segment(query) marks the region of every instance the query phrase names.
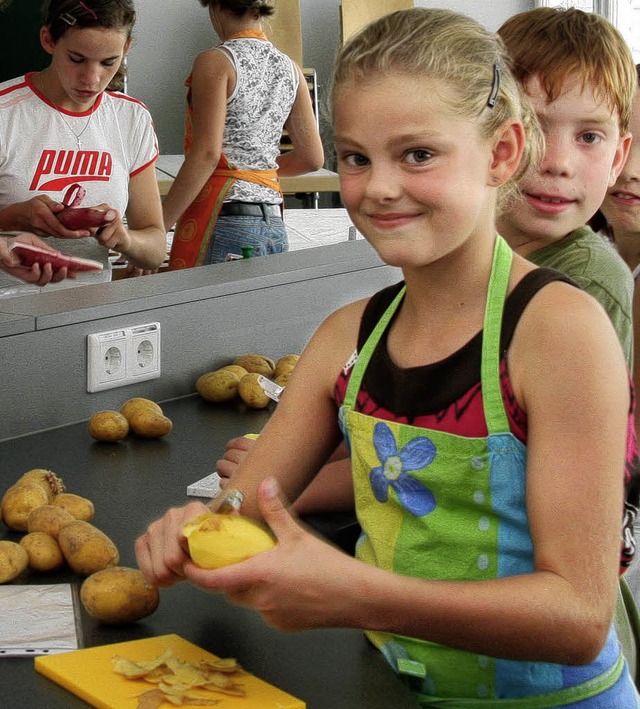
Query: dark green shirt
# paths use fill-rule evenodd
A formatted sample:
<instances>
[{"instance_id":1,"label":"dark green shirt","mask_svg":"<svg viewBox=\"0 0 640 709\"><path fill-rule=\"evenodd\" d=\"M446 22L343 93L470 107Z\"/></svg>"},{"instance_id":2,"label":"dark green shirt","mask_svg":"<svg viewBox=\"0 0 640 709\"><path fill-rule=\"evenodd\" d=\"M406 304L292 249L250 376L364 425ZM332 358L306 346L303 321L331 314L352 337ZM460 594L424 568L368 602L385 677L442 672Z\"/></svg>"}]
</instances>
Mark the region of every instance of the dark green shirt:
<instances>
[{"instance_id":1,"label":"dark green shirt","mask_svg":"<svg viewBox=\"0 0 640 709\"><path fill-rule=\"evenodd\" d=\"M577 229L556 243L544 247L529 255L528 259L538 266L552 268L567 275L583 289L599 301L609 316L619 337L628 364L631 370L633 358L633 338L632 303L634 284L631 271L610 242L595 232L589 227L585 226Z\"/></svg>"}]
</instances>

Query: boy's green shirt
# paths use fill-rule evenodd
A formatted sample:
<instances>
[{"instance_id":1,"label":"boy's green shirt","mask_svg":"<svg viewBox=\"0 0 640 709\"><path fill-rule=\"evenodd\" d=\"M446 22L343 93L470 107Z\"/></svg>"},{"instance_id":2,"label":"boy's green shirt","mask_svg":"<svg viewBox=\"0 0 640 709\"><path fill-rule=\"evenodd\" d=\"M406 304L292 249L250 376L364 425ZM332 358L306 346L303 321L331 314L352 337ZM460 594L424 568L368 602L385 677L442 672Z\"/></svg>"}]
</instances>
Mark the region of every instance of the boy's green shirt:
<instances>
[{"instance_id":1,"label":"boy's green shirt","mask_svg":"<svg viewBox=\"0 0 640 709\"><path fill-rule=\"evenodd\" d=\"M634 284L631 271L610 242L587 226L575 230L559 241L530 254L526 257L537 266L555 269L570 277L579 286L599 301L609 316L617 333L630 369L633 361L633 337L632 304Z\"/></svg>"}]
</instances>

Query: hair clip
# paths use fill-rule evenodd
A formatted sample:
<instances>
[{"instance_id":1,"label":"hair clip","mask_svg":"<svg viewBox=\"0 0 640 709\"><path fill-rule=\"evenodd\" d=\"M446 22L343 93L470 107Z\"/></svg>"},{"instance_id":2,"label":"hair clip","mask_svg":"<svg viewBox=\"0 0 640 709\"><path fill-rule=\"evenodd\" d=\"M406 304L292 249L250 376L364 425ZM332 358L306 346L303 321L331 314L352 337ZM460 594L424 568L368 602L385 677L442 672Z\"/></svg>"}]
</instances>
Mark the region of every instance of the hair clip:
<instances>
[{"instance_id":1,"label":"hair clip","mask_svg":"<svg viewBox=\"0 0 640 709\"><path fill-rule=\"evenodd\" d=\"M95 11L89 7L83 2L80 0L79 5L87 12L92 15L93 19L97 21L98 17Z\"/></svg>"},{"instance_id":2,"label":"hair clip","mask_svg":"<svg viewBox=\"0 0 640 709\"><path fill-rule=\"evenodd\" d=\"M70 14L65 12L60 15L59 18L61 20L70 26L74 26L75 25L77 21L75 17Z\"/></svg>"},{"instance_id":3,"label":"hair clip","mask_svg":"<svg viewBox=\"0 0 640 709\"><path fill-rule=\"evenodd\" d=\"M493 108L495 105L498 95L500 87L500 67L496 61L493 67L493 77L491 89L487 104L488 107Z\"/></svg>"}]
</instances>

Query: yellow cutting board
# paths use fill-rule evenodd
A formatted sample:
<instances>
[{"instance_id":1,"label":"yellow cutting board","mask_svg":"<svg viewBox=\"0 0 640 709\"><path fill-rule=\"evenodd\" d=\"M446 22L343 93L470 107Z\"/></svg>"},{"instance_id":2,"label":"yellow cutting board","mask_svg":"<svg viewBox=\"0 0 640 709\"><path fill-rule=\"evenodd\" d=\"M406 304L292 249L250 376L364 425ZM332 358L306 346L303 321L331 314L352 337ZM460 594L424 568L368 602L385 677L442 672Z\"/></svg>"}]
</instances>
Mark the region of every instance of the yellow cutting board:
<instances>
[{"instance_id":1,"label":"yellow cutting board","mask_svg":"<svg viewBox=\"0 0 640 709\"><path fill-rule=\"evenodd\" d=\"M150 684L128 679L113 670L111 658L116 655L135 661L151 661L168 649L178 658L190 663L215 659L217 657L173 633L162 636L101 646L47 656L43 655L35 658L35 670L67 689L97 709L136 709L138 702L137 696L146 689L154 688ZM304 702L250 674L246 673L238 676L236 681L242 684L246 694L245 698L207 693L207 697L221 699L215 709L306 709Z\"/></svg>"}]
</instances>

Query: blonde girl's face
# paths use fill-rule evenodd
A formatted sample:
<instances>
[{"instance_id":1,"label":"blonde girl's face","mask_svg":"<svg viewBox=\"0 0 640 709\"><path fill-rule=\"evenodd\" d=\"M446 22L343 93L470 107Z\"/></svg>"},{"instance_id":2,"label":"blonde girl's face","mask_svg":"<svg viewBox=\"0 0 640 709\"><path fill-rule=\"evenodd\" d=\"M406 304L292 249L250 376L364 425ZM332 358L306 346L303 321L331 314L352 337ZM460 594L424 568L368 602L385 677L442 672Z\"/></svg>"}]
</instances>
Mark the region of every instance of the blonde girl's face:
<instances>
[{"instance_id":1,"label":"blonde girl's face","mask_svg":"<svg viewBox=\"0 0 640 709\"><path fill-rule=\"evenodd\" d=\"M130 42L126 30L93 27L89 28L72 28L66 31L55 44L46 28L42 29L41 36L43 47L52 55L51 68L47 73L54 78L48 78L57 94L52 99L61 107L80 112L89 109L114 77L129 48Z\"/></svg>"},{"instance_id":2,"label":"blonde girl's face","mask_svg":"<svg viewBox=\"0 0 640 709\"><path fill-rule=\"evenodd\" d=\"M440 82L411 75L393 74L380 76L340 87L335 94L334 123L342 199L356 227L361 231L387 263L401 267L426 265L444 256L477 235L488 236L494 233L494 209L497 190L490 187L492 156L491 144L482 137L476 124L453 113L440 98L448 87Z\"/></svg>"},{"instance_id":3,"label":"blonde girl's face","mask_svg":"<svg viewBox=\"0 0 640 709\"><path fill-rule=\"evenodd\" d=\"M633 103L630 130L633 135L629 154L624 166L614 186L609 189L601 207L603 213L608 223L614 231L619 230L638 232L640 238L640 90L638 90Z\"/></svg>"}]
</instances>

